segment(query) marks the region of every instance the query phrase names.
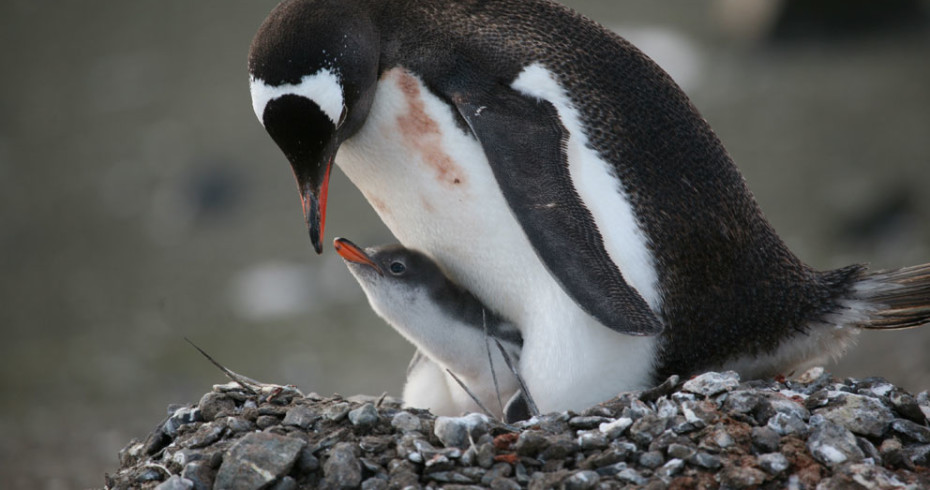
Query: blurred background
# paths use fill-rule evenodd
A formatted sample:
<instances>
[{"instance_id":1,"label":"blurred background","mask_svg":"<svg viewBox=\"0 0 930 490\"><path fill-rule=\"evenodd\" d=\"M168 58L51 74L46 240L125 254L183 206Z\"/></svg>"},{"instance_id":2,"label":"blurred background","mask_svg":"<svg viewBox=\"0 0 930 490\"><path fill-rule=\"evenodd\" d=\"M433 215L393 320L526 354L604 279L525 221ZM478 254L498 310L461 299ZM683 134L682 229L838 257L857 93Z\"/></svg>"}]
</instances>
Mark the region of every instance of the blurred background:
<instances>
[{"instance_id":1,"label":"blurred background","mask_svg":"<svg viewBox=\"0 0 930 490\"><path fill-rule=\"evenodd\" d=\"M200 0L62 2L6 0L0 4L0 40L6 45L0 88L0 479L4 488L76 488L103 485L103 475L118 468L117 451L134 437L143 437L164 417L167 404L194 402L224 377L182 339L188 337L235 371L269 382L294 384L305 391L399 395L411 348L370 311L359 289L331 249L317 257L311 250L288 165L256 120L250 105L245 61L250 39L276 1ZM628 37L672 73L724 141L776 229L802 259L821 269L862 261L884 269L930 261L930 47L925 1L862 1L688 0L607 2L573 1L570 5ZM914 391L930 389L930 328L862 336L859 347L832 369L841 376L883 376ZM332 181L327 232L369 245L393 240L355 189L337 170Z\"/></svg>"}]
</instances>

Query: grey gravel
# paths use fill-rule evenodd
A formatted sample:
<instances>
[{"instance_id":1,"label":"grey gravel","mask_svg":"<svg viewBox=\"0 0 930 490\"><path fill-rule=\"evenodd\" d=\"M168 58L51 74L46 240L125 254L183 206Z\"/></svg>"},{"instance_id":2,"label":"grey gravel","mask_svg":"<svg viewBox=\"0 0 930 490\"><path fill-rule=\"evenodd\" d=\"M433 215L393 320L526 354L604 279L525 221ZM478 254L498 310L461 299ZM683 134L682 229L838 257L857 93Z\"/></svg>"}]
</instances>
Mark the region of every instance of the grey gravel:
<instances>
[{"instance_id":1,"label":"grey gravel","mask_svg":"<svg viewBox=\"0 0 930 490\"><path fill-rule=\"evenodd\" d=\"M436 417L423 410L403 409L394 398L300 396L291 391L269 395L253 395L226 384L203 396L196 405L172 407L167 418L144 439L131 441L119 454L120 470L104 478L108 488L182 489L239 488L358 488L377 490L392 488L501 489L533 488L604 489L634 485L646 488L930 488L930 431L926 415L930 410L927 392L913 395L879 378L837 380L822 370L812 370L793 381L759 380L743 383L732 373L707 373L693 378L679 388L668 382L661 389L627 393L584 411L545 414L510 426L476 413L458 417Z\"/></svg>"}]
</instances>

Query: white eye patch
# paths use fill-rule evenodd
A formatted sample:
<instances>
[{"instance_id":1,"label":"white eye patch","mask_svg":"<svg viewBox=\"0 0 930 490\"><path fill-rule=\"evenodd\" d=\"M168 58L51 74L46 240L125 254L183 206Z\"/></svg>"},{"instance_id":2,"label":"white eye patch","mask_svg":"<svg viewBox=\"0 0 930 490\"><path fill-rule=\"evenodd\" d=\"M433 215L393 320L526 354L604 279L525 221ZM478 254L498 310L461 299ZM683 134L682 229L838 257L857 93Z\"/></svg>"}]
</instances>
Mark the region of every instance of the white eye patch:
<instances>
[{"instance_id":1,"label":"white eye patch","mask_svg":"<svg viewBox=\"0 0 930 490\"><path fill-rule=\"evenodd\" d=\"M250 76L250 87L254 112L262 125L264 110L269 102L285 95L296 95L309 99L319 106L332 122L334 126L338 126L345 106L342 88L338 75L329 69L325 68L312 75L304 76L299 83L273 86L266 84L263 80Z\"/></svg>"}]
</instances>

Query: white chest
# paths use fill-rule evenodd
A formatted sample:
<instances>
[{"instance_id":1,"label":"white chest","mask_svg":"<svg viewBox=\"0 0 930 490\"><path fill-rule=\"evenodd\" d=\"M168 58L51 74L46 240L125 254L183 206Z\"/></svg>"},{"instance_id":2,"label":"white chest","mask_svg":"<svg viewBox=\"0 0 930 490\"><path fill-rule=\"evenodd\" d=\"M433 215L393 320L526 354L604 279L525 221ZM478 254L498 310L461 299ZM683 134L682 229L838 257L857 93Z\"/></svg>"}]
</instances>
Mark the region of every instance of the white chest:
<instances>
[{"instance_id":1,"label":"white chest","mask_svg":"<svg viewBox=\"0 0 930 490\"><path fill-rule=\"evenodd\" d=\"M335 161L369 201L386 225L405 246L423 251L437 261L452 279L472 291L481 301L515 323L523 333L525 343L520 367L541 410L580 408L615 395L620 390L642 388L648 381L654 349L654 339L625 336L608 330L580 309L559 285L538 258L503 197L479 142L456 123L449 106L428 91L416 77L402 69L393 69L382 76L367 121L360 131L342 145Z\"/></svg>"}]
</instances>

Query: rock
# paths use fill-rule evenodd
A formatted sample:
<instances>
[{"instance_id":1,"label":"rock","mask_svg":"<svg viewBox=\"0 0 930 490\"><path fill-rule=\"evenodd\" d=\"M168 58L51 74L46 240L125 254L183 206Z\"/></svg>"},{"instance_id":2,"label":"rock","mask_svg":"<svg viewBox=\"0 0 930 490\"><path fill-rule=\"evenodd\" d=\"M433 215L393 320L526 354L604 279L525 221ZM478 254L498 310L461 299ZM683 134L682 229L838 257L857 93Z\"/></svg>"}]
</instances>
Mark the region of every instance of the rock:
<instances>
[{"instance_id":1,"label":"rock","mask_svg":"<svg viewBox=\"0 0 930 490\"><path fill-rule=\"evenodd\" d=\"M758 456L758 466L771 475L778 475L787 470L790 464L787 458L781 453L774 452L772 453L762 454Z\"/></svg>"},{"instance_id":2,"label":"rock","mask_svg":"<svg viewBox=\"0 0 930 490\"><path fill-rule=\"evenodd\" d=\"M727 466L716 476L722 487L725 487L738 489L755 487L763 483L767 476L763 471L750 467L744 467L734 465Z\"/></svg>"},{"instance_id":3,"label":"rock","mask_svg":"<svg viewBox=\"0 0 930 490\"><path fill-rule=\"evenodd\" d=\"M665 460L661 452L657 451L649 451L642 454L639 459L639 464L647 468L653 469L658 467L664 464Z\"/></svg>"},{"instance_id":4,"label":"rock","mask_svg":"<svg viewBox=\"0 0 930 490\"><path fill-rule=\"evenodd\" d=\"M178 475L173 475L162 483L155 487L155 490L188 490L193 488L194 483Z\"/></svg>"},{"instance_id":5,"label":"rock","mask_svg":"<svg viewBox=\"0 0 930 490\"><path fill-rule=\"evenodd\" d=\"M689 459L689 463L706 469L715 470L722 466L722 462L720 457L715 455L709 454L705 452L698 452Z\"/></svg>"},{"instance_id":6,"label":"rock","mask_svg":"<svg viewBox=\"0 0 930 490\"><path fill-rule=\"evenodd\" d=\"M330 421L337 422L341 420L347 416L350 409L349 403L343 402L331 404L322 413L323 417Z\"/></svg>"},{"instance_id":7,"label":"rock","mask_svg":"<svg viewBox=\"0 0 930 490\"><path fill-rule=\"evenodd\" d=\"M832 422L828 420L820 420L815 422L812 418L813 429L807 443L807 447L813 457L818 461L828 466L833 466L848 462L859 462L864 455L851 431L841 425Z\"/></svg>"},{"instance_id":8,"label":"rock","mask_svg":"<svg viewBox=\"0 0 930 490\"><path fill-rule=\"evenodd\" d=\"M229 415L235 413L236 408L236 404L234 400L224 393L220 393L213 391L204 394L198 404L199 409L205 421L213 421L216 417L222 413Z\"/></svg>"},{"instance_id":9,"label":"rock","mask_svg":"<svg viewBox=\"0 0 930 490\"><path fill-rule=\"evenodd\" d=\"M563 481L563 488L566 490L585 490L593 488L600 480L600 475L594 471L586 470L575 473Z\"/></svg>"},{"instance_id":10,"label":"rock","mask_svg":"<svg viewBox=\"0 0 930 490\"><path fill-rule=\"evenodd\" d=\"M609 417L597 416L576 416L569 419L568 423L571 428L578 430L592 429L597 427L602 424L613 421Z\"/></svg>"},{"instance_id":11,"label":"rock","mask_svg":"<svg viewBox=\"0 0 930 490\"><path fill-rule=\"evenodd\" d=\"M696 454L696 449L687 445L677 443L673 443L667 447L666 452L669 457L674 458L685 460L690 458Z\"/></svg>"},{"instance_id":12,"label":"rock","mask_svg":"<svg viewBox=\"0 0 930 490\"><path fill-rule=\"evenodd\" d=\"M843 426L853 432L864 436L875 437L881 436L895 417L891 410L885 406L878 400L872 397L839 392L830 394L827 405L814 411L814 412L833 422Z\"/></svg>"},{"instance_id":13,"label":"rock","mask_svg":"<svg viewBox=\"0 0 930 490\"><path fill-rule=\"evenodd\" d=\"M634 422L629 429L631 438L638 444L646 446L656 437L660 434L665 431L667 423L667 419L661 419L657 416L652 414L647 414Z\"/></svg>"},{"instance_id":14,"label":"rock","mask_svg":"<svg viewBox=\"0 0 930 490\"><path fill-rule=\"evenodd\" d=\"M487 432L487 417L480 414L473 413L462 417L437 417L434 426L434 435L447 447L457 447L465 450L469 444L469 436L474 440Z\"/></svg>"},{"instance_id":15,"label":"rock","mask_svg":"<svg viewBox=\"0 0 930 490\"><path fill-rule=\"evenodd\" d=\"M723 373L719 373L711 372L702 374L686 381L682 387L683 391L699 394L707 397L715 395L732 389L739 385L739 375L731 370Z\"/></svg>"},{"instance_id":16,"label":"rock","mask_svg":"<svg viewBox=\"0 0 930 490\"><path fill-rule=\"evenodd\" d=\"M753 427L751 433L751 438L753 446L760 452L773 452L778 450L780 442L780 436L773 428L766 426L764 427Z\"/></svg>"},{"instance_id":17,"label":"rock","mask_svg":"<svg viewBox=\"0 0 930 490\"><path fill-rule=\"evenodd\" d=\"M421 426L419 418L409 412L405 412L397 412L393 417L391 421L391 426L396 429L404 433L408 432L421 431Z\"/></svg>"},{"instance_id":18,"label":"rock","mask_svg":"<svg viewBox=\"0 0 930 490\"><path fill-rule=\"evenodd\" d=\"M328 488L345 489L356 488L362 483L362 471L361 464L357 457L355 450L356 446L350 443L337 443L329 453L329 457L323 465L323 475L324 473L323 485Z\"/></svg>"},{"instance_id":19,"label":"rock","mask_svg":"<svg viewBox=\"0 0 930 490\"><path fill-rule=\"evenodd\" d=\"M301 451L306 446L306 442L299 439L268 433L249 433L243 437L228 450L223 458L223 462L217 473L214 486L218 488L257 489L288 473Z\"/></svg>"},{"instance_id":20,"label":"rock","mask_svg":"<svg viewBox=\"0 0 930 490\"><path fill-rule=\"evenodd\" d=\"M891 429L895 432L904 436L916 442L923 443L930 443L930 428L915 423L909 420L903 419L896 419L891 424Z\"/></svg>"},{"instance_id":21,"label":"rock","mask_svg":"<svg viewBox=\"0 0 930 490\"><path fill-rule=\"evenodd\" d=\"M362 406L348 412L348 417L350 421L354 426L366 428L375 425L379 420L379 416L377 411L372 403L367 403Z\"/></svg>"},{"instance_id":22,"label":"rock","mask_svg":"<svg viewBox=\"0 0 930 490\"><path fill-rule=\"evenodd\" d=\"M311 428L316 421L323 417L305 405L299 405L292 408L287 411L282 423L285 425L295 426L304 429Z\"/></svg>"},{"instance_id":23,"label":"rock","mask_svg":"<svg viewBox=\"0 0 930 490\"><path fill-rule=\"evenodd\" d=\"M771 429L779 435L784 436L792 434L805 434L808 429L808 425L801 418L794 414L777 413L768 420L767 427Z\"/></svg>"},{"instance_id":24,"label":"rock","mask_svg":"<svg viewBox=\"0 0 930 490\"><path fill-rule=\"evenodd\" d=\"M598 426L598 430L602 432L611 440L615 439L625 432L632 424L633 420L627 417L622 417L612 421L603 423Z\"/></svg>"},{"instance_id":25,"label":"rock","mask_svg":"<svg viewBox=\"0 0 930 490\"><path fill-rule=\"evenodd\" d=\"M577 440L577 444L584 450L599 449L607 448L609 442L607 435L598 430L592 430L579 433Z\"/></svg>"}]
</instances>

